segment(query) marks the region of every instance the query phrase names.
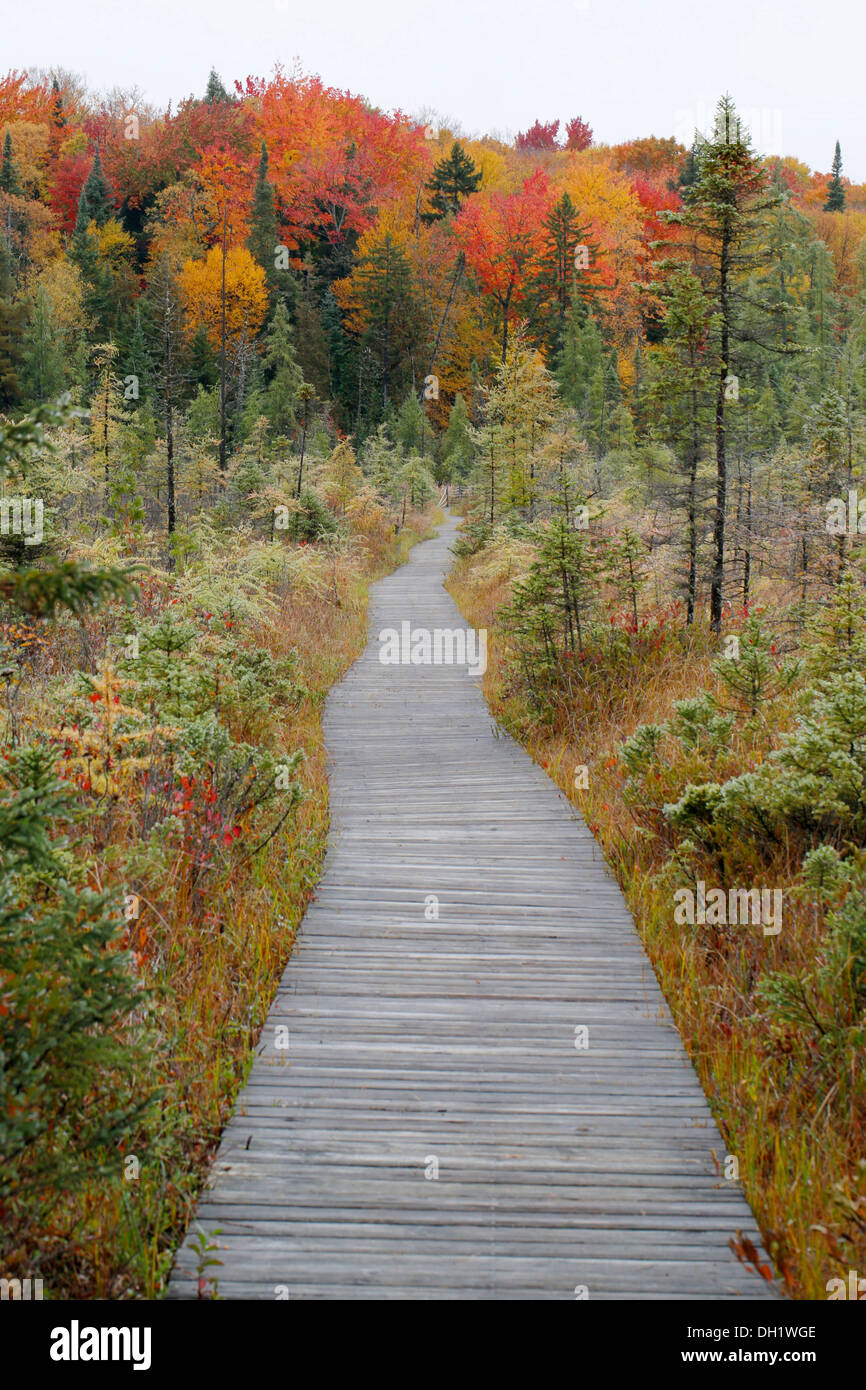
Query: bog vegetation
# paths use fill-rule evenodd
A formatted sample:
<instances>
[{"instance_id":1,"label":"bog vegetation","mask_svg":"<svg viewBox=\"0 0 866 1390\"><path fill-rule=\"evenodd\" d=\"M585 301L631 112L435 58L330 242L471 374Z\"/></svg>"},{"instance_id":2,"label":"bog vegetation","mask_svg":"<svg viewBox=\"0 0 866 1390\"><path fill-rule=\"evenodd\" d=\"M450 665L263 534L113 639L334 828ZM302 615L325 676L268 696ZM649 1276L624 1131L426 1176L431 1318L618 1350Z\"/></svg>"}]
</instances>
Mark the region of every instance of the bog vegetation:
<instances>
[{"instance_id":1,"label":"bog vegetation","mask_svg":"<svg viewBox=\"0 0 866 1390\"><path fill-rule=\"evenodd\" d=\"M493 635L488 695L498 715L579 802L621 881L781 1274L794 1296L822 1296L827 1279L866 1260L862 1060L866 979L866 617L859 497L866 412L866 190L845 180L838 145L830 174L756 154L729 97L689 150L657 136L599 147L586 120L538 122L510 146L380 110L297 70L226 87L212 72L205 94L158 113L136 91L94 96L70 73L11 73L0 81L0 368L2 767L0 786L0 1263L7 1276L42 1277L48 1296L157 1295L320 869L328 823L319 713L325 693L363 645L366 584L405 557L446 485L466 512L452 585L468 617ZM675 893L696 886L783 890L783 927L675 919Z\"/></svg>"}]
</instances>

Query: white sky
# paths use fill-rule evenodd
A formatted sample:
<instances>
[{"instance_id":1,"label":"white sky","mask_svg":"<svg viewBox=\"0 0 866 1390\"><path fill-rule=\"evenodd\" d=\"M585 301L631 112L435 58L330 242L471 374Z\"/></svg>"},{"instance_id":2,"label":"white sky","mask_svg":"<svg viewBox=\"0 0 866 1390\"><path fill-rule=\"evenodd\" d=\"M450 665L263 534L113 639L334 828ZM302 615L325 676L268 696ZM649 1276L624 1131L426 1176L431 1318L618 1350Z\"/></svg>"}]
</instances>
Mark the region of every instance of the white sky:
<instances>
[{"instance_id":1,"label":"white sky","mask_svg":"<svg viewBox=\"0 0 866 1390\"><path fill-rule=\"evenodd\" d=\"M727 88L751 125L755 145L765 153L794 154L819 171L829 169L836 138L841 140L845 173L856 182L866 181L866 103L863 95L866 10L862 0L646 0L523 0L256 0L0 0L0 70L58 64L83 74L94 88L139 86L156 105L202 91L213 64L227 84L248 74L267 75L279 59L289 68L295 58L330 85L348 88L383 108L451 117L468 133L511 135L535 121L582 115L606 144L642 135L675 135L687 144L694 124L704 125L718 95Z\"/></svg>"}]
</instances>

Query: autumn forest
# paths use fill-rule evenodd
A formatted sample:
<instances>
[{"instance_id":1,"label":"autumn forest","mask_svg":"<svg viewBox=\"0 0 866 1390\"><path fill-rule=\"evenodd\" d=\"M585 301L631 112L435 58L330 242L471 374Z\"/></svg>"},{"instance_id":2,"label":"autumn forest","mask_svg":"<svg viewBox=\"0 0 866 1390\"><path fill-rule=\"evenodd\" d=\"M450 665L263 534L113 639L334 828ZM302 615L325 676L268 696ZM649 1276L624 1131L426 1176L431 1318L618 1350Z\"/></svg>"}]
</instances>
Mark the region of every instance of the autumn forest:
<instances>
[{"instance_id":1,"label":"autumn forest","mask_svg":"<svg viewBox=\"0 0 866 1390\"><path fill-rule=\"evenodd\" d=\"M601 144L587 110L535 123L509 143L375 105L300 69L234 81L212 70L205 89L163 111L138 92L95 93L70 71L10 72L0 80L0 1013L0 1274L44 1280L47 1298L159 1299L322 869L329 825L324 699L366 646L369 585L396 571L449 514L461 517L447 587L468 624L490 638L483 688L492 720L528 751L584 818L622 892L724 1140L718 1174L743 1184L764 1248L731 1234L736 1260L793 1299L827 1299L834 1278L866 1263L866 1083L866 494L866 186L849 181L839 142L818 171L790 156L763 156L728 93L688 147L665 135ZM738 921L717 902L778 891L781 916ZM203 1236L199 1294L219 1296Z\"/></svg>"}]
</instances>

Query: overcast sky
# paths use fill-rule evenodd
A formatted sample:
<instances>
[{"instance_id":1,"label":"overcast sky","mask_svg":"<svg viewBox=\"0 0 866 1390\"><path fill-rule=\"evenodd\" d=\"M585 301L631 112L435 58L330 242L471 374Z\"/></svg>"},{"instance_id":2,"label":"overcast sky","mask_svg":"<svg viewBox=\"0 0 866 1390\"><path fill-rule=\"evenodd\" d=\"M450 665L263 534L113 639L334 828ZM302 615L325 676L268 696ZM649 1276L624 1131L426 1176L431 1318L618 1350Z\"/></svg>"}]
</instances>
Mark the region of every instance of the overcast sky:
<instances>
[{"instance_id":1,"label":"overcast sky","mask_svg":"<svg viewBox=\"0 0 866 1390\"><path fill-rule=\"evenodd\" d=\"M537 119L565 121L578 113L592 125L597 139L607 143L652 134L688 140L695 123L703 127L719 94L727 88L751 124L754 142L762 152L793 154L819 170L828 170L836 138L841 140L845 173L855 181L866 181L866 101L864 97L864 0L662 0L522 0L260 0L2 0L1 68L61 65L81 73L94 88L139 86L156 105L203 90L209 69L215 65L227 86L237 77L268 74L279 59L289 68L295 59L326 82L362 94L378 106L414 114L434 111L461 124L466 132L511 136Z\"/></svg>"}]
</instances>

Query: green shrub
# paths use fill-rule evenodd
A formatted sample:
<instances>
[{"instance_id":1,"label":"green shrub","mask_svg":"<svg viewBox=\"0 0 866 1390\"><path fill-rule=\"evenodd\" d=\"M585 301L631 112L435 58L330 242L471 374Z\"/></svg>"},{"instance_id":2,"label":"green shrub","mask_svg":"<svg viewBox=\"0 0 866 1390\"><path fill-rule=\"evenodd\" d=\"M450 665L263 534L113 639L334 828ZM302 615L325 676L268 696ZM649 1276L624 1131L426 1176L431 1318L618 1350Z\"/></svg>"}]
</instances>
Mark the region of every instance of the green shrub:
<instances>
[{"instance_id":1,"label":"green shrub","mask_svg":"<svg viewBox=\"0 0 866 1390\"><path fill-rule=\"evenodd\" d=\"M126 924L118 894L89 890L67 840L57 829L73 815L69 790L53 773L55 753L43 747L23 747L8 755L0 781L0 1025L0 1192L4 1255L10 1256L68 1191L99 1172L120 1174L122 1142L138 1130L148 1100L137 1079L140 1055L147 1042L145 998L121 944Z\"/></svg>"},{"instance_id":2,"label":"green shrub","mask_svg":"<svg viewBox=\"0 0 866 1390\"><path fill-rule=\"evenodd\" d=\"M758 1021L768 1023L777 1042L788 1052L793 1048L807 1054L812 1065L833 1078L833 1097L837 1105L857 1094L862 1098L866 1090L862 1064L863 1049L866 1042L866 868L861 859L851 865L837 860L828 883L826 876L829 860L823 853L820 866L822 889L835 897L809 970L772 972L760 981L756 993L759 1010ZM809 856L803 868L807 882L816 883L819 849Z\"/></svg>"},{"instance_id":3,"label":"green shrub","mask_svg":"<svg viewBox=\"0 0 866 1390\"><path fill-rule=\"evenodd\" d=\"M488 544L492 533L489 523L482 521L473 521L463 526L459 532L451 551L457 559L467 559L477 554Z\"/></svg>"},{"instance_id":4,"label":"green shrub","mask_svg":"<svg viewBox=\"0 0 866 1390\"><path fill-rule=\"evenodd\" d=\"M290 514L287 532L289 539L296 543L314 543L336 532L338 528L336 519L322 500L310 489L305 489L301 494L298 509Z\"/></svg>"}]
</instances>

